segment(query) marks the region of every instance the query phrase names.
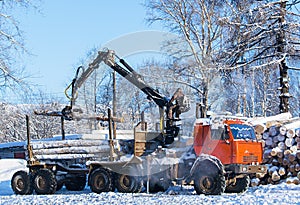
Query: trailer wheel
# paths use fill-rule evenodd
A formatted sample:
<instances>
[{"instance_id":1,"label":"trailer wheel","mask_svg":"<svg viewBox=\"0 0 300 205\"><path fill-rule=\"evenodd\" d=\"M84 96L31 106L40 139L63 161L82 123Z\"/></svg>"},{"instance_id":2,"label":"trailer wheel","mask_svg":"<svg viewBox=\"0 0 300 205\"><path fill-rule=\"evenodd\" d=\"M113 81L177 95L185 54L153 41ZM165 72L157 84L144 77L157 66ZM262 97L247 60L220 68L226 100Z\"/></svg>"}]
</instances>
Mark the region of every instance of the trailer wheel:
<instances>
[{"instance_id":1,"label":"trailer wheel","mask_svg":"<svg viewBox=\"0 0 300 205\"><path fill-rule=\"evenodd\" d=\"M143 177L135 177L135 185L133 191L133 193L138 193L142 192L142 191L144 187L144 182L142 178Z\"/></svg>"},{"instance_id":2,"label":"trailer wheel","mask_svg":"<svg viewBox=\"0 0 300 205\"><path fill-rule=\"evenodd\" d=\"M32 194L33 192L33 188L31 185L31 178L29 174L25 171L17 171L13 176L11 180L11 186L15 194L23 195Z\"/></svg>"},{"instance_id":3,"label":"trailer wheel","mask_svg":"<svg viewBox=\"0 0 300 205\"><path fill-rule=\"evenodd\" d=\"M167 170L165 171L154 174L150 176L149 187L149 191L152 193L161 192L165 192L170 187L172 180L171 182L170 176Z\"/></svg>"},{"instance_id":4,"label":"trailer wheel","mask_svg":"<svg viewBox=\"0 0 300 205\"><path fill-rule=\"evenodd\" d=\"M89 184L91 188L92 191L96 193L106 192L111 191L112 187L112 179L111 175L108 170L107 170L103 168L99 168L93 171L92 172L89 179Z\"/></svg>"},{"instance_id":5,"label":"trailer wheel","mask_svg":"<svg viewBox=\"0 0 300 205\"><path fill-rule=\"evenodd\" d=\"M136 180L134 176L132 176L124 174L118 174L116 178L116 180L115 185L118 191L124 193L133 193L136 187Z\"/></svg>"},{"instance_id":6,"label":"trailer wheel","mask_svg":"<svg viewBox=\"0 0 300 205\"><path fill-rule=\"evenodd\" d=\"M46 168L43 168L38 170L34 176L33 181L33 185L36 193L39 194L54 194L56 190L57 186L57 183L55 175L52 171Z\"/></svg>"},{"instance_id":7,"label":"trailer wheel","mask_svg":"<svg viewBox=\"0 0 300 205\"><path fill-rule=\"evenodd\" d=\"M72 191L81 191L85 188L86 184L86 175L84 174L82 175L77 176L73 178L71 179L73 180L69 180L65 182L65 186L67 190Z\"/></svg>"},{"instance_id":8,"label":"trailer wheel","mask_svg":"<svg viewBox=\"0 0 300 205\"><path fill-rule=\"evenodd\" d=\"M248 188L250 184L250 177L247 175L242 178L236 178L236 183L231 185L227 187L226 186L225 192L230 193L240 193L245 192Z\"/></svg>"}]
</instances>

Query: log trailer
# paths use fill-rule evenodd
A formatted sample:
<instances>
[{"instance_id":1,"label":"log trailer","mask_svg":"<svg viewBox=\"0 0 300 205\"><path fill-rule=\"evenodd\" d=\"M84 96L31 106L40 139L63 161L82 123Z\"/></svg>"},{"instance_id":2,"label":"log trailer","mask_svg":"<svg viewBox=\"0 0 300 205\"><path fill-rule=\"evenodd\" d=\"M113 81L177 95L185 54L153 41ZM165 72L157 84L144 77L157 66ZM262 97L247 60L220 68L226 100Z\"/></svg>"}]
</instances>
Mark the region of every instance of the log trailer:
<instances>
[{"instance_id":1,"label":"log trailer","mask_svg":"<svg viewBox=\"0 0 300 205\"><path fill-rule=\"evenodd\" d=\"M141 192L145 186L148 192L166 191L172 184L192 183L197 194L218 195L224 192L232 192L239 193L245 191L250 183L249 174L266 173L267 169L264 165L260 165L263 152L261 143L256 140L254 129L246 121L228 116L197 119L194 126L194 141L192 146L182 153L177 150L175 137L178 137L180 128L174 119L169 119L167 114L170 107L168 99L146 83L141 76L128 65L123 59L119 59L122 66L115 62L116 56L112 50L98 52L98 56L78 78L79 68L69 88L73 88L69 105L64 108L60 114L64 119L71 120L75 118L73 107L78 89L94 70L98 68L102 61L137 87L158 105L160 112L160 131L148 131L146 122L142 121L134 127L134 142L133 153L130 157L119 155L114 150L114 138L112 130L113 117L109 111L108 115L109 127L110 156L108 161L87 161L85 170L75 167L66 167L57 163L45 163L35 160L30 148L30 141L28 132L28 159L29 174L23 171L15 173L11 181L12 188L16 194L31 194L34 189L37 194L53 194L65 180L76 184L78 179L87 177L88 184L93 192L97 193L113 191L132 193ZM61 179L58 173L65 173Z\"/></svg>"}]
</instances>

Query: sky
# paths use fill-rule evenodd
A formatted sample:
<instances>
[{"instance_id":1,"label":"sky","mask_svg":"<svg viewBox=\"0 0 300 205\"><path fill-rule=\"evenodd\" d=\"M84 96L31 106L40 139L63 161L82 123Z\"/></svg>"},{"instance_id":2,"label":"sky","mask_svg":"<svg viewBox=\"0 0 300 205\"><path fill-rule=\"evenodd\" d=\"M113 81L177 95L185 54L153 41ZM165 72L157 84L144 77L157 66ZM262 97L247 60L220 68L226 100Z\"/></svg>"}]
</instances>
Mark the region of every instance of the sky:
<instances>
[{"instance_id":1,"label":"sky","mask_svg":"<svg viewBox=\"0 0 300 205\"><path fill-rule=\"evenodd\" d=\"M31 76L28 80L38 88L54 96L63 96L64 89L71 81L75 74L75 70L80 64L80 60L86 57L88 51L105 45L116 44L116 40L124 38L118 45L119 47L113 49L129 49L134 44L138 45L146 43L153 46L153 43L148 39L149 35L153 39L156 34L160 35L160 33L148 34L150 30L159 32L163 30L160 24L149 26L145 20L146 14L146 10L143 4L145 0L84 0L42 0L39 7L40 11L32 10L25 12L22 9L17 15L18 20L25 39L25 46L32 55L24 56L24 61L26 72ZM135 43L136 34L142 34L139 36L141 43ZM128 43L127 37L132 38Z\"/></svg>"}]
</instances>

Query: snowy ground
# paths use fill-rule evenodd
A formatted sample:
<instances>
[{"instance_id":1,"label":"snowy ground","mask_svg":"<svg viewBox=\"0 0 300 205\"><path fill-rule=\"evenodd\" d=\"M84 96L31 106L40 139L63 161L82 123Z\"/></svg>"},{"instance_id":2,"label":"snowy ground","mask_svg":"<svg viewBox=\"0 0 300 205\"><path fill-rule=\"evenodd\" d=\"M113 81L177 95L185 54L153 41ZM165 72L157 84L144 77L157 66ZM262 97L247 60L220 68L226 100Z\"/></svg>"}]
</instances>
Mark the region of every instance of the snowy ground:
<instances>
[{"instance_id":1,"label":"snowy ground","mask_svg":"<svg viewBox=\"0 0 300 205\"><path fill-rule=\"evenodd\" d=\"M242 194L223 194L220 196L214 196L196 195L196 194L192 186L184 186L182 189L178 186L173 187L164 193L151 194L143 193L135 194L113 193L113 192L98 194L92 193L87 186L84 191L78 192L74 192L68 191L64 188L55 194L53 195L29 195L23 196L14 194L10 185L10 180L14 172L20 170L25 169L25 161L19 160L0 160L0 204L5 205L20 204L24 205L61 204L70 204L74 205L85 204L164 204L233 204L278 204L282 205L287 204L291 205L298 204L300 205L300 185L287 184L283 183L279 185L269 185L249 188L249 190Z\"/></svg>"}]
</instances>

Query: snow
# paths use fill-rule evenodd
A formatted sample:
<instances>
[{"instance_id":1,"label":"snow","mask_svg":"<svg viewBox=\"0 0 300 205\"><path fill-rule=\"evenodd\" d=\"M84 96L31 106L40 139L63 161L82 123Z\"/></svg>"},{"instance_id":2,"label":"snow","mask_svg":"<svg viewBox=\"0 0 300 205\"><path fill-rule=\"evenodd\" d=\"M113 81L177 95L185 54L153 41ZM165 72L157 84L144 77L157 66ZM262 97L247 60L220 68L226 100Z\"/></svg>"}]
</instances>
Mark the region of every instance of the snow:
<instances>
[{"instance_id":1,"label":"snow","mask_svg":"<svg viewBox=\"0 0 300 205\"><path fill-rule=\"evenodd\" d=\"M219 196L213 196L197 195L192 186L175 186L170 188L164 193L160 192L155 194L140 193L136 194L111 192L98 194L91 192L88 186L82 192L72 191L68 191L64 188L52 195L15 195L12 190L10 184L10 179L15 172L19 170L26 170L26 161L17 159L2 159L0 162L0 204L3 205L19 204L26 205L37 205L49 204L53 205L58 204L72 205L77 204L129 204L221 204L263 204L261 205L270 204L290 204L300 204L300 185L282 183L278 185L269 185L254 187L250 187L245 193L239 194L227 194L225 193Z\"/></svg>"}]
</instances>

